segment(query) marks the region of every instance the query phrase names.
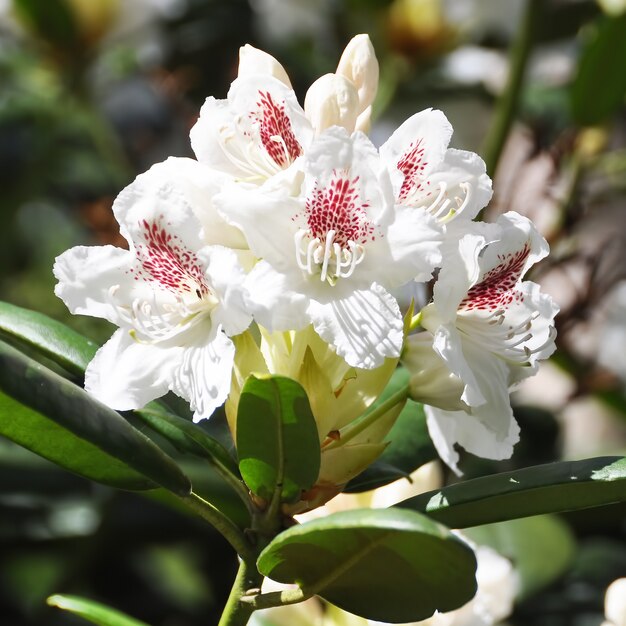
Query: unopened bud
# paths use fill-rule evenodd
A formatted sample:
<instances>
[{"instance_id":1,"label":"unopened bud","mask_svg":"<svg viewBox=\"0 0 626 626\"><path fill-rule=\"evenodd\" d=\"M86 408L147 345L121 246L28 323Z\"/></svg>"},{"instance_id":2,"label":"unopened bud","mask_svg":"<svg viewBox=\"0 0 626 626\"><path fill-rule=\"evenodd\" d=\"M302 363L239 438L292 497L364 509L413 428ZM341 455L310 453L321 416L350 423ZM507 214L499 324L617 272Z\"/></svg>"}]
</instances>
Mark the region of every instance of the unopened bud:
<instances>
[{"instance_id":1,"label":"unopened bud","mask_svg":"<svg viewBox=\"0 0 626 626\"><path fill-rule=\"evenodd\" d=\"M359 97L356 88L351 81L343 76L335 74L326 74L313 83L306 94L304 107L306 116L318 133L332 126L340 126L346 128L350 133L354 130L359 111Z\"/></svg>"},{"instance_id":2,"label":"unopened bud","mask_svg":"<svg viewBox=\"0 0 626 626\"><path fill-rule=\"evenodd\" d=\"M273 56L250 45L247 44L239 49L239 57L238 76L251 75L269 75L275 77L287 86L291 88L291 82L284 68Z\"/></svg>"},{"instance_id":3,"label":"unopened bud","mask_svg":"<svg viewBox=\"0 0 626 626\"><path fill-rule=\"evenodd\" d=\"M372 104L377 91L379 78L379 66L374 49L368 35L361 34L356 36L348 43L340 59L337 69L337 73L351 81L357 90L359 101L359 114Z\"/></svg>"},{"instance_id":4,"label":"unopened bud","mask_svg":"<svg viewBox=\"0 0 626 626\"><path fill-rule=\"evenodd\" d=\"M410 371L409 394L412 399L444 410L451 411L465 410L467 406L460 400L464 387L463 381L451 372L445 363L433 349L431 333L424 332L408 336L401 358L401 363Z\"/></svg>"}]
</instances>

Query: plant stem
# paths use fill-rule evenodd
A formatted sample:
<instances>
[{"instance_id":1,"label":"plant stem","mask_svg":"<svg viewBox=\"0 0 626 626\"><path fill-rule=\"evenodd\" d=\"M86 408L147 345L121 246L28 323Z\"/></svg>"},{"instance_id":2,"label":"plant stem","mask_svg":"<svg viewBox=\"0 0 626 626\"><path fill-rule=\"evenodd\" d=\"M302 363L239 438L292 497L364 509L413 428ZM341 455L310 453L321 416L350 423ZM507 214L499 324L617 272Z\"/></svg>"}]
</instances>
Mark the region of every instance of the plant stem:
<instances>
[{"instance_id":1,"label":"plant stem","mask_svg":"<svg viewBox=\"0 0 626 626\"><path fill-rule=\"evenodd\" d=\"M220 532L243 559L253 559L253 551L242 530L233 523L233 522L210 503L198 495L192 492L189 496L176 496L182 502L208 522Z\"/></svg>"},{"instance_id":2,"label":"plant stem","mask_svg":"<svg viewBox=\"0 0 626 626\"><path fill-rule=\"evenodd\" d=\"M243 597L241 601L252 606L253 610L257 610L281 606L285 606L298 603L309 599L313 594L307 592L300 588L290 589L274 592L270 592L251 596Z\"/></svg>"},{"instance_id":3,"label":"plant stem","mask_svg":"<svg viewBox=\"0 0 626 626\"><path fill-rule=\"evenodd\" d=\"M525 13L510 54L510 65L507 83L503 92L497 103L493 122L489 130L481 151L484 157L489 175L494 177L500 157L514 119L520 95L527 63L532 46L543 0L527 0Z\"/></svg>"},{"instance_id":4,"label":"plant stem","mask_svg":"<svg viewBox=\"0 0 626 626\"><path fill-rule=\"evenodd\" d=\"M241 559L238 572L230 594L220 620L218 626L245 626L256 607L252 604L247 602L241 600L249 595L252 590L259 592L263 578L256 568L255 559Z\"/></svg>"},{"instance_id":5,"label":"plant stem","mask_svg":"<svg viewBox=\"0 0 626 626\"><path fill-rule=\"evenodd\" d=\"M394 393L377 407L365 415L357 421L350 424L340 431L340 435L338 439L332 441L328 445L324 447L324 450L332 449L341 446L362 432L391 409L408 398L409 394L409 384Z\"/></svg>"}]
</instances>

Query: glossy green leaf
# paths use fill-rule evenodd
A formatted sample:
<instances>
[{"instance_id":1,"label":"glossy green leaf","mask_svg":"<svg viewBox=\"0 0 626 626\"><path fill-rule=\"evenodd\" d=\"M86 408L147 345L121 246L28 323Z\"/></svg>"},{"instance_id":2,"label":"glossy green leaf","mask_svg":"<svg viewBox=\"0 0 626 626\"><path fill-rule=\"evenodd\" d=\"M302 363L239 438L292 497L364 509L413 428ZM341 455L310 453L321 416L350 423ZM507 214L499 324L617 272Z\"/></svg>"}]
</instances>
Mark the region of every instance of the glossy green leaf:
<instances>
[{"instance_id":1,"label":"glossy green leaf","mask_svg":"<svg viewBox=\"0 0 626 626\"><path fill-rule=\"evenodd\" d=\"M385 438L389 443L379 459L349 483L346 492L359 492L373 489L408 475L424 464L439 457L428 433L423 405L408 399L406 404L390 431ZM407 369L400 366L394 373L389 384L374 406L383 401L408 383L410 375Z\"/></svg>"},{"instance_id":2,"label":"glossy green leaf","mask_svg":"<svg viewBox=\"0 0 626 626\"><path fill-rule=\"evenodd\" d=\"M97 345L63 324L41 313L22 308L5 302L0 302L0 333L13 338L33 348L43 355L57 363L73 374L82 375L98 349Z\"/></svg>"},{"instance_id":3,"label":"glossy green leaf","mask_svg":"<svg viewBox=\"0 0 626 626\"><path fill-rule=\"evenodd\" d=\"M476 590L475 573L476 562L473 551L444 527L414 512L396 509L361 509L329 515L291 528L277 536L261 554L257 563L260 572L281 583L298 584L305 592L317 594L343 609L369 619L395 623L415 621L429 617L435 610L448 611L460 607L472 598Z\"/></svg>"},{"instance_id":4,"label":"glossy green leaf","mask_svg":"<svg viewBox=\"0 0 626 626\"><path fill-rule=\"evenodd\" d=\"M130 425L122 416L92 398L82 389L6 344L0 341L0 390L7 396L51 420L74 436L86 441L119 460L158 484L182 495L188 494L191 489L190 482L173 460L144 435ZM15 419L14 415L2 413L0 420L5 425ZM12 429L23 432L30 424L19 424ZM42 439L38 453L43 453L48 440ZM51 449L49 457L58 456L58 450ZM58 444L58 438L49 442L51 448Z\"/></svg>"},{"instance_id":5,"label":"glossy green leaf","mask_svg":"<svg viewBox=\"0 0 626 626\"><path fill-rule=\"evenodd\" d=\"M436 491L428 492L401 502L397 506L421 512L453 528L461 528L536 515L574 510L626 501L626 458L616 457L601 457L581 461L563 462L536 466L461 482Z\"/></svg>"},{"instance_id":6,"label":"glossy green leaf","mask_svg":"<svg viewBox=\"0 0 626 626\"><path fill-rule=\"evenodd\" d=\"M126 615L116 610L94 601L71 595L61 595L57 594L49 597L47 600L47 605L68 611L90 622L99 626L147 626L147 624Z\"/></svg>"},{"instance_id":7,"label":"glossy green leaf","mask_svg":"<svg viewBox=\"0 0 626 626\"><path fill-rule=\"evenodd\" d=\"M226 469L235 475L240 474L237 465L233 458L220 442L213 438L199 426L170 412L164 407L153 401L143 409L134 412L137 416L154 430L167 439L181 451L191 453L208 459Z\"/></svg>"},{"instance_id":8,"label":"glossy green leaf","mask_svg":"<svg viewBox=\"0 0 626 626\"><path fill-rule=\"evenodd\" d=\"M27 407L0 391L0 434L62 467L91 480L122 489L139 490L155 488L156 484L118 459L104 452L91 443L75 435L40 413Z\"/></svg>"},{"instance_id":9,"label":"glossy green leaf","mask_svg":"<svg viewBox=\"0 0 626 626\"><path fill-rule=\"evenodd\" d=\"M526 597L546 587L567 571L573 559L576 547L575 540L568 526L558 517L551 515L542 515L485 525L466 530L464 534L477 544L490 546L513 563L520 580L519 596Z\"/></svg>"},{"instance_id":10,"label":"glossy green leaf","mask_svg":"<svg viewBox=\"0 0 626 626\"><path fill-rule=\"evenodd\" d=\"M296 501L302 492L312 487L318 477L320 464L320 449L318 432L306 393L300 384L288 378L279 376L250 376L245 383L240 396L237 420L237 448L241 475L252 492L262 498L269 500L276 489L281 489L282 499L286 501Z\"/></svg>"},{"instance_id":11,"label":"glossy green leaf","mask_svg":"<svg viewBox=\"0 0 626 626\"><path fill-rule=\"evenodd\" d=\"M571 89L571 99L573 116L578 123L584 125L598 124L606 121L623 106L626 93L626 74L622 62L626 57L626 14L615 17L604 16L590 27L587 40L578 64L578 72Z\"/></svg>"}]
</instances>

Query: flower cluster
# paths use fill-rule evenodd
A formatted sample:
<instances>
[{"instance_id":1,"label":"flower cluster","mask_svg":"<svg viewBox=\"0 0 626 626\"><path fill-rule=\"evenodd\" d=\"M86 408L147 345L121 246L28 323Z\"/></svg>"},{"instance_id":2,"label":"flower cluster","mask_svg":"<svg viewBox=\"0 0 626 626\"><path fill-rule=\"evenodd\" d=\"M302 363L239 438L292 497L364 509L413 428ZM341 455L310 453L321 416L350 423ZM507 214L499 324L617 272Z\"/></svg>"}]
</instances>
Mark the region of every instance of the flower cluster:
<instances>
[{"instance_id":1,"label":"flower cluster","mask_svg":"<svg viewBox=\"0 0 626 626\"><path fill-rule=\"evenodd\" d=\"M117 410L135 409L171 390L189 402L196 420L209 417L224 401L232 430L242 383L251 372L282 374L298 380L308 392L323 448L330 441L319 484L339 486L372 462L384 448L383 439L400 409L388 412L341 450L336 434L373 404L401 359L411 373L411 397L429 404L429 430L444 460L456 467L456 442L474 453L495 459L510 455L518 431L507 399L510 387L535 371L537 360L552 353L554 305L534 284L520 281L529 266L547 253L547 245L527 219L508 213L494 225L473 221L491 197L491 182L477 154L448 148L453 129L441 111L427 109L408 118L379 149L367 137L378 80L378 65L368 36L360 34L347 45L335 72L321 77L310 88L301 108L284 68L271 56L248 45L241 49L238 75L224 100L208 98L190 135L196 159L171 158L150 168L120 194L112 207L129 248L75 247L58 257L55 267L58 294L73 312L105 318L120 327L87 367L85 386L99 400ZM433 300L415 317L405 320L393 291L412 281L427 283L436 275Z\"/></svg>"}]
</instances>

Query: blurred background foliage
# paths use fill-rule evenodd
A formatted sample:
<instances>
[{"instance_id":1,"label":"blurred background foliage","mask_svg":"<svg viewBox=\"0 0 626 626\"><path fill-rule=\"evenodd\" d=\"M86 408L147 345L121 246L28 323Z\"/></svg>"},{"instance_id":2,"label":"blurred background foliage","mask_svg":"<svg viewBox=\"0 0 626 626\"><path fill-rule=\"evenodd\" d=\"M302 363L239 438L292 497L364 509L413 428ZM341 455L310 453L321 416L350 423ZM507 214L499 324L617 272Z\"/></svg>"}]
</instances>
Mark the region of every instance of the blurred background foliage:
<instances>
[{"instance_id":1,"label":"blurred background foliage","mask_svg":"<svg viewBox=\"0 0 626 626\"><path fill-rule=\"evenodd\" d=\"M512 209L531 217L551 243L552 255L533 275L561 306L557 355L514 396L523 437L511 461L494 463L465 456L463 467L467 477L557 460L626 453L626 2L613 0L79 0L0 0L0 299L44 312L102 343L112 331L103 321L71 316L54 294L51 269L55 256L74 244L123 244L110 208L115 195L136 175L169 155L192 156L187 136L205 96L223 97L236 73L238 48L247 42L271 52L285 65L300 99L316 76L333 70L346 41L359 32L369 32L381 63L381 81L371 137L380 144L400 121L424 107L441 107L455 127L454 146L480 152L488 163L496 192L484 219ZM155 626L189 626L215 624L236 569L235 557L218 534L172 507L157 494L142 496L117 492L72 475L7 441L0 440L0 623L15 626L70 625L79 620L44 605L50 593L76 593L107 603ZM604 589L613 579L626 575L626 508L621 505L564 515L549 523L511 525L499 547L525 574L525 583L510 625L600 625Z\"/></svg>"}]
</instances>

